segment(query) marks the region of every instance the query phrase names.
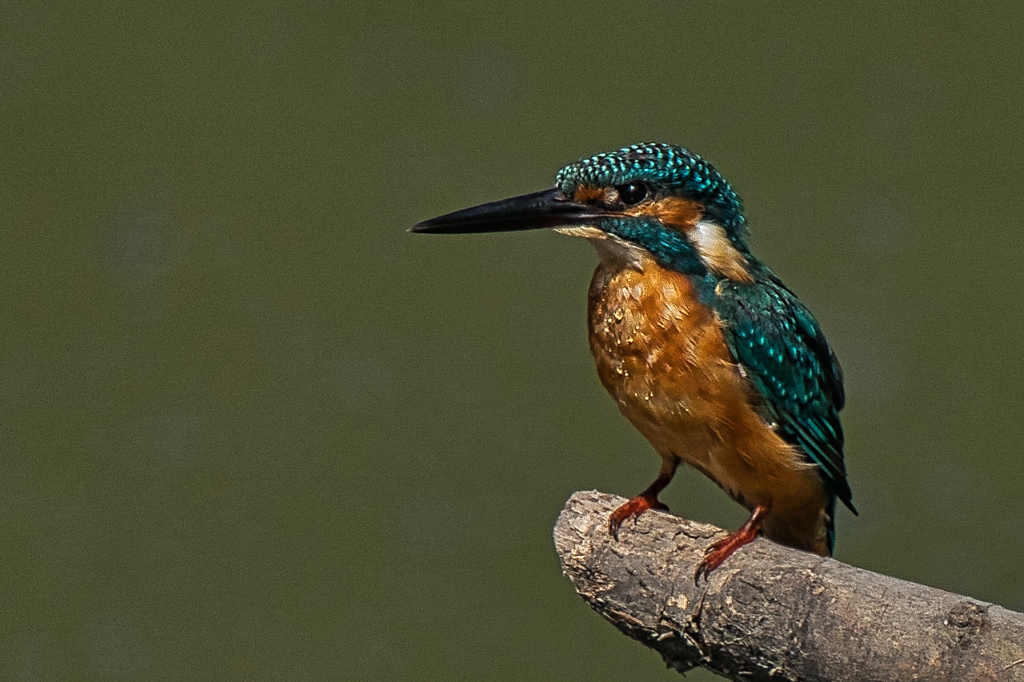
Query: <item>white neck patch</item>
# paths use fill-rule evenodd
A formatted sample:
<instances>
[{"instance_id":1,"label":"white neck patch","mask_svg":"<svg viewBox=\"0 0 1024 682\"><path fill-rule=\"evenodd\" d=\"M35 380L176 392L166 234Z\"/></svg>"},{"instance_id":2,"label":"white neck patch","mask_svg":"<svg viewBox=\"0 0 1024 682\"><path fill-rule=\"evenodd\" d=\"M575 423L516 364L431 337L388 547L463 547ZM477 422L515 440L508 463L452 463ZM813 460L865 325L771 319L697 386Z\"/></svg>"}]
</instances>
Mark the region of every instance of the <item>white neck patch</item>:
<instances>
[{"instance_id":1,"label":"white neck patch","mask_svg":"<svg viewBox=\"0 0 1024 682\"><path fill-rule=\"evenodd\" d=\"M705 266L711 271L737 281L751 282L754 280L746 270L747 263L746 258L733 246L727 235L725 228L714 222L706 220L700 220L695 225L693 230L687 232L687 236L696 249Z\"/></svg>"}]
</instances>

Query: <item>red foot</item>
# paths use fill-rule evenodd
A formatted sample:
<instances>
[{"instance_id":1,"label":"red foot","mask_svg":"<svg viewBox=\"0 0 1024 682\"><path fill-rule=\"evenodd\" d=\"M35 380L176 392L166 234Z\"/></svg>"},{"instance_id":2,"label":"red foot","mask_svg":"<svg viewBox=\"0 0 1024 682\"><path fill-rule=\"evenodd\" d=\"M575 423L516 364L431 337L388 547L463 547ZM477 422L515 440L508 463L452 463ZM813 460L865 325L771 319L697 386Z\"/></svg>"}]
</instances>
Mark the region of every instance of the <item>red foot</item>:
<instances>
[{"instance_id":1,"label":"red foot","mask_svg":"<svg viewBox=\"0 0 1024 682\"><path fill-rule=\"evenodd\" d=\"M619 529L623 521L631 518L635 519L649 509L656 509L668 512L668 507L657 499L656 495L649 495L644 492L617 508L611 513L609 521L609 532L617 542Z\"/></svg>"},{"instance_id":2,"label":"red foot","mask_svg":"<svg viewBox=\"0 0 1024 682\"><path fill-rule=\"evenodd\" d=\"M706 580L710 573L717 568L739 548L753 541L759 535L761 522L768 511L768 507L758 505L741 528L722 539L713 543L706 548L704 558L694 574L694 583L698 585L702 577Z\"/></svg>"},{"instance_id":3,"label":"red foot","mask_svg":"<svg viewBox=\"0 0 1024 682\"><path fill-rule=\"evenodd\" d=\"M625 519L638 517L644 512L650 509L668 511L668 507L658 500L658 495L669 483L673 477L679 463L679 459L673 455L662 459L662 466L654 482L641 493L613 511L609 520L609 532L617 542L619 528Z\"/></svg>"}]
</instances>

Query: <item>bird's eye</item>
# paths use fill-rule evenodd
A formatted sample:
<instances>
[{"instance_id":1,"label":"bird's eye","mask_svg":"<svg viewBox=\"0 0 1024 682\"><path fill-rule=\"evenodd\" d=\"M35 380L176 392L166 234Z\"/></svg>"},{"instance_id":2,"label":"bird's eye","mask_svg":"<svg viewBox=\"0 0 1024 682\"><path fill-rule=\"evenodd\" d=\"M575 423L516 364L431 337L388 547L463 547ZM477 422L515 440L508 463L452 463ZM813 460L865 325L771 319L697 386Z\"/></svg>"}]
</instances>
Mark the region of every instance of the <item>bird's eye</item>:
<instances>
[{"instance_id":1,"label":"bird's eye","mask_svg":"<svg viewBox=\"0 0 1024 682\"><path fill-rule=\"evenodd\" d=\"M634 205L639 203L645 199L649 193L646 185L642 183L629 183L631 184L621 185L616 187L619 197L623 204L628 205Z\"/></svg>"}]
</instances>

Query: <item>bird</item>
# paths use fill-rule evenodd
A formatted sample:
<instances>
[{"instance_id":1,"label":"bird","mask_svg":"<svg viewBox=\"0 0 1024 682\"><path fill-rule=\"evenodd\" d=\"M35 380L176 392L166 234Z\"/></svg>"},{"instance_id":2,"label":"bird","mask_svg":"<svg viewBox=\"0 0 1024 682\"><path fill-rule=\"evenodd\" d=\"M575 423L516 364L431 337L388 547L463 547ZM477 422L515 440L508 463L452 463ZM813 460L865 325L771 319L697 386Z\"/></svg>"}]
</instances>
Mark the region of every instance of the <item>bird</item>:
<instances>
[{"instance_id":1,"label":"bird","mask_svg":"<svg viewBox=\"0 0 1024 682\"><path fill-rule=\"evenodd\" d=\"M748 248L748 225L741 200L726 179L700 155L667 143L642 143L580 159L558 170L553 188L467 208L417 223L411 233L486 233L546 228L591 242L600 257L588 293L589 344L601 382L627 420L647 439L662 460L658 475L650 486L611 512L607 529L617 542L623 523L653 509L668 511L659 497L682 463L702 472L751 513L741 528L708 545L693 578L705 580L737 550L761 535L779 544L825 556L834 554L836 499L856 515L844 459L844 435L839 414L845 403L842 367L817 321L797 295Z\"/></svg>"}]
</instances>

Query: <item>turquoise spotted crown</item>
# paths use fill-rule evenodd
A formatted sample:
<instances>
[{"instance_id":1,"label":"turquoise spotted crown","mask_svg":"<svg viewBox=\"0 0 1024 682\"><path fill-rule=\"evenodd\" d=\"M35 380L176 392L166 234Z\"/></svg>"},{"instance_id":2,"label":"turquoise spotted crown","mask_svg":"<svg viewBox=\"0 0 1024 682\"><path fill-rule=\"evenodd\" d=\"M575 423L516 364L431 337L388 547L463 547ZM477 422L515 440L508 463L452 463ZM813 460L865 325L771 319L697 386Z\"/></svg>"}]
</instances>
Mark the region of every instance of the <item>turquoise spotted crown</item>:
<instances>
[{"instance_id":1,"label":"turquoise spotted crown","mask_svg":"<svg viewBox=\"0 0 1024 682\"><path fill-rule=\"evenodd\" d=\"M696 201L704 206L707 216L722 225L734 239L741 237L745 229L741 200L721 174L705 160L681 147L662 143L633 144L614 152L603 153L569 164L557 173L555 185L565 194L571 196L575 188L581 186L607 187L645 181L655 191L667 191Z\"/></svg>"}]
</instances>

